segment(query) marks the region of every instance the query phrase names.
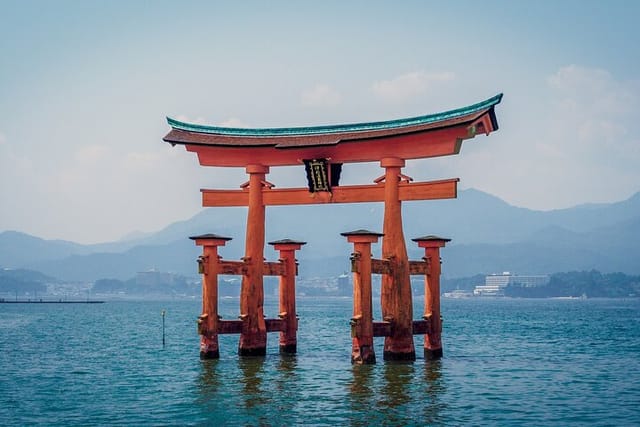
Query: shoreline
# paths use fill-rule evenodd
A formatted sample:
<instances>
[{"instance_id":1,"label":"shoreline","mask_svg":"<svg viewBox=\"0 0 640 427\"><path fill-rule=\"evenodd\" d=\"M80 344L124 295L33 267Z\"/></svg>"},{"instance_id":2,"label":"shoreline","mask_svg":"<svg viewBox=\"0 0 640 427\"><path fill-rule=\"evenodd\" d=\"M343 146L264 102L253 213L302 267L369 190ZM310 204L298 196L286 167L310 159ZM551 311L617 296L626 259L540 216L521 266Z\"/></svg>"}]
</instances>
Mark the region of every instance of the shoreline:
<instances>
[{"instance_id":1,"label":"shoreline","mask_svg":"<svg viewBox=\"0 0 640 427\"><path fill-rule=\"evenodd\" d=\"M40 300L8 300L0 299L0 304L4 303L17 304L100 304L106 302L101 300Z\"/></svg>"}]
</instances>

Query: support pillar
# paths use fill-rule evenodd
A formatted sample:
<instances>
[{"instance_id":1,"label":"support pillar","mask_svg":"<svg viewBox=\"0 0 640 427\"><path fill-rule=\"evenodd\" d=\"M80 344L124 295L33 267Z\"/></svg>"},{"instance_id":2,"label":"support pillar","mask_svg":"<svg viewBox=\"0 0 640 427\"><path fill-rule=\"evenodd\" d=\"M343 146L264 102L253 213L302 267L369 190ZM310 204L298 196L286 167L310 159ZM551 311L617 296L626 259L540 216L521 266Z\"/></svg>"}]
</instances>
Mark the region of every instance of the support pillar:
<instances>
[{"instance_id":1,"label":"support pillar","mask_svg":"<svg viewBox=\"0 0 640 427\"><path fill-rule=\"evenodd\" d=\"M411 240L418 243L419 247L425 248L425 256L424 258L427 263L427 273L425 276L425 308L423 318L429 322L429 330L424 339L424 355L425 359L437 359L443 356L441 335L442 331L442 326L440 304L440 283L441 265L439 249L451 240L435 236L425 236Z\"/></svg>"},{"instance_id":2,"label":"support pillar","mask_svg":"<svg viewBox=\"0 0 640 427\"><path fill-rule=\"evenodd\" d=\"M381 297L381 304L383 320L388 321L392 324L392 335L385 337L383 359L388 360L415 360L415 349L413 339L413 317L409 265L402 225L401 204L399 196L399 185L401 178L401 169L405 164L404 159L394 158L383 158L380 164L385 170L384 180L385 192L385 201L382 250L382 257L389 261L390 273L382 276Z\"/></svg>"},{"instance_id":3,"label":"support pillar","mask_svg":"<svg viewBox=\"0 0 640 427\"><path fill-rule=\"evenodd\" d=\"M285 273L279 277L279 316L284 322L284 331L280 331L279 349L281 354L295 354L297 351L297 338L298 320L296 310L295 285L295 278L297 274L297 263L295 257L295 251L300 249L306 242L297 241L286 239L268 243L280 252L280 262L284 263L285 267Z\"/></svg>"},{"instance_id":4,"label":"support pillar","mask_svg":"<svg viewBox=\"0 0 640 427\"><path fill-rule=\"evenodd\" d=\"M198 319L198 331L201 336L200 347L200 357L203 359L219 358L218 333L218 264L219 258L217 248L226 244L231 238L220 236L213 233L189 237L199 246L203 246L203 255L198 258L199 271L202 275L202 312Z\"/></svg>"},{"instance_id":5,"label":"support pillar","mask_svg":"<svg viewBox=\"0 0 640 427\"><path fill-rule=\"evenodd\" d=\"M354 244L354 251L351 258L352 262L353 282L353 316L351 320L352 336L352 351L351 362L359 364L372 364L376 362L373 339L374 335L373 329L372 289L371 276L372 272L371 249L371 244L376 243L382 234L364 230L357 230L351 232L341 233L349 242Z\"/></svg>"},{"instance_id":6,"label":"support pillar","mask_svg":"<svg viewBox=\"0 0 640 427\"><path fill-rule=\"evenodd\" d=\"M265 176L269 171L268 167L261 165L248 165L245 170L249 174L248 197L248 210L246 236L245 256L244 260L248 263L248 268L242 279L240 302L240 317L243 322L239 343L239 356L266 356L267 334L263 304L264 304L263 271L265 235L265 206L263 200L262 190L265 183Z\"/></svg>"}]
</instances>

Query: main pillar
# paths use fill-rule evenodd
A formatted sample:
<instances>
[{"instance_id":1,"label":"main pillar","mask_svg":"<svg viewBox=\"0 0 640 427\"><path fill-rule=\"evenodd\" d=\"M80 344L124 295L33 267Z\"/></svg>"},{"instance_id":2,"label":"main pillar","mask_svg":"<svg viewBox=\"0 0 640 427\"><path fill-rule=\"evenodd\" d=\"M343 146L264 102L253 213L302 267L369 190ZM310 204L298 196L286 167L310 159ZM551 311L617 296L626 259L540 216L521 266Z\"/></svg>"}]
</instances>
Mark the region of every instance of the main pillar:
<instances>
[{"instance_id":1,"label":"main pillar","mask_svg":"<svg viewBox=\"0 0 640 427\"><path fill-rule=\"evenodd\" d=\"M296 309L295 288L295 278L297 274L297 265L295 257L295 251L300 249L306 242L297 241L286 239L268 243L280 252L280 262L284 263L285 267L285 273L279 277L279 316L283 321L285 326L284 331L280 331L279 349L281 354L295 354L297 351L297 333L298 325Z\"/></svg>"},{"instance_id":2,"label":"main pillar","mask_svg":"<svg viewBox=\"0 0 640 427\"><path fill-rule=\"evenodd\" d=\"M418 243L419 247L425 248L425 256L424 258L427 263L427 273L425 276L425 309L423 318L429 322L429 331L424 338L424 353L425 359L437 359L443 356L441 335L442 331L442 326L440 306L440 284L441 266L439 249L451 240L435 236L425 236L411 240Z\"/></svg>"},{"instance_id":3,"label":"main pillar","mask_svg":"<svg viewBox=\"0 0 640 427\"><path fill-rule=\"evenodd\" d=\"M385 170L385 201L382 250L382 258L389 260L390 273L382 276L381 295L381 304L383 320L388 321L392 324L392 335L385 337L383 359L388 360L415 360L415 349L413 339L413 317L409 265L402 225L401 204L399 196L400 170L405 164L404 159L394 158L383 158L380 164Z\"/></svg>"},{"instance_id":4,"label":"main pillar","mask_svg":"<svg viewBox=\"0 0 640 427\"><path fill-rule=\"evenodd\" d=\"M262 190L265 183L265 176L269 171L268 167L261 165L248 165L245 171L249 174L248 199L248 209L245 254L244 260L247 264L247 269L243 277L241 286L240 307L241 313L240 317L243 322L239 343L239 356L261 356L266 355L267 333L263 307L264 301L263 276L265 233L265 206L263 201Z\"/></svg>"},{"instance_id":5,"label":"main pillar","mask_svg":"<svg viewBox=\"0 0 640 427\"><path fill-rule=\"evenodd\" d=\"M371 281L372 267L371 244L376 243L382 234L376 233L366 230L356 230L356 231L341 233L349 242L354 244L354 251L352 255L353 289L353 316L351 320L352 334L352 363L365 364L374 364L376 360L374 349L374 342L372 298L372 285Z\"/></svg>"},{"instance_id":6,"label":"main pillar","mask_svg":"<svg viewBox=\"0 0 640 427\"><path fill-rule=\"evenodd\" d=\"M217 250L218 246L223 246L232 238L220 236L213 233L189 237L199 246L203 246L203 255L198 259L199 271L202 275L202 312L198 319L198 330L201 336L200 349L200 357L204 359L219 358L218 333L218 263L219 259Z\"/></svg>"}]
</instances>

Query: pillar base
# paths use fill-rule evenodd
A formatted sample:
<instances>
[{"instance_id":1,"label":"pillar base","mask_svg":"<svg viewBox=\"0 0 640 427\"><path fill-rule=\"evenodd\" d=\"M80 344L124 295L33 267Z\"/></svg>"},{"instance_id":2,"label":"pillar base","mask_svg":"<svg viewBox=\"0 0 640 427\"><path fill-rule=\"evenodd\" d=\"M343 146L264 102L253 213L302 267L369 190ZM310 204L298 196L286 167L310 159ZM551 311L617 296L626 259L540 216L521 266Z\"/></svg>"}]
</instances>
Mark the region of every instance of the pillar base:
<instances>
[{"instance_id":1,"label":"pillar base","mask_svg":"<svg viewBox=\"0 0 640 427\"><path fill-rule=\"evenodd\" d=\"M430 360L435 360L439 359L443 357L443 352L442 348L436 349L429 349L425 348L424 351L424 355L425 359Z\"/></svg>"},{"instance_id":2,"label":"pillar base","mask_svg":"<svg viewBox=\"0 0 640 427\"><path fill-rule=\"evenodd\" d=\"M219 359L219 351L217 350L211 350L207 351L201 351L200 354L200 359L204 359L202 360L209 359Z\"/></svg>"},{"instance_id":3,"label":"pillar base","mask_svg":"<svg viewBox=\"0 0 640 427\"><path fill-rule=\"evenodd\" d=\"M200 346L200 359L215 359L219 358L219 352L218 335L204 331L204 335L201 335Z\"/></svg>"},{"instance_id":4,"label":"pillar base","mask_svg":"<svg viewBox=\"0 0 640 427\"><path fill-rule=\"evenodd\" d=\"M384 361L415 361L416 359L415 351L409 352L398 352L384 351L383 356Z\"/></svg>"},{"instance_id":5,"label":"pillar base","mask_svg":"<svg viewBox=\"0 0 640 427\"><path fill-rule=\"evenodd\" d=\"M261 347L257 348L239 348L238 352L239 356L266 356L266 347Z\"/></svg>"},{"instance_id":6,"label":"pillar base","mask_svg":"<svg viewBox=\"0 0 640 427\"><path fill-rule=\"evenodd\" d=\"M351 359L352 364L376 364L376 359L375 352L373 351L373 347L367 346L363 346L358 350L353 351Z\"/></svg>"},{"instance_id":7,"label":"pillar base","mask_svg":"<svg viewBox=\"0 0 640 427\"><path fill-rule=\"evenodd\" d=\"M279 350L280 354L296 354L297 350L297 344L289 344L285 345L281 345L279 346Z\"/></svg>"}]
</instances>

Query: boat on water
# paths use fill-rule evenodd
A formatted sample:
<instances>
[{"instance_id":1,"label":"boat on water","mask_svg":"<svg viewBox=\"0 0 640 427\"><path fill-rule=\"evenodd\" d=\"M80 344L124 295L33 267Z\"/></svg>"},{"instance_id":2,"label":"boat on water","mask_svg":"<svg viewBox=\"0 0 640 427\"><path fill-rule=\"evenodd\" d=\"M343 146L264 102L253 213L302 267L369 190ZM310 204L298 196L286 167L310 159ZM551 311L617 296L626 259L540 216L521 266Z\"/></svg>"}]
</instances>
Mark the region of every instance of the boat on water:
<instances>
[{"instance_id":1,"label":"boat on water","mask_svg":"<svg viewBox=\"0 0 640 427\"><path fill-rule=\"evenodd\" d=\"M464 290L457 289L450 292L444 292L442 296L446 298L466 298L471 297L474 295L472 293Z\"/></svg>"},{"instance_id":2,"label":"boat on water","mask_svg":"<svg viewBox=\"0 0 640 427\"><path fill-rule=\"evenodd\" d=\"M566 296L556 297L552 297L549 299L564 300L585 300L588 298L585 292L580 296Z\"/></svg>"}]
</instances>

